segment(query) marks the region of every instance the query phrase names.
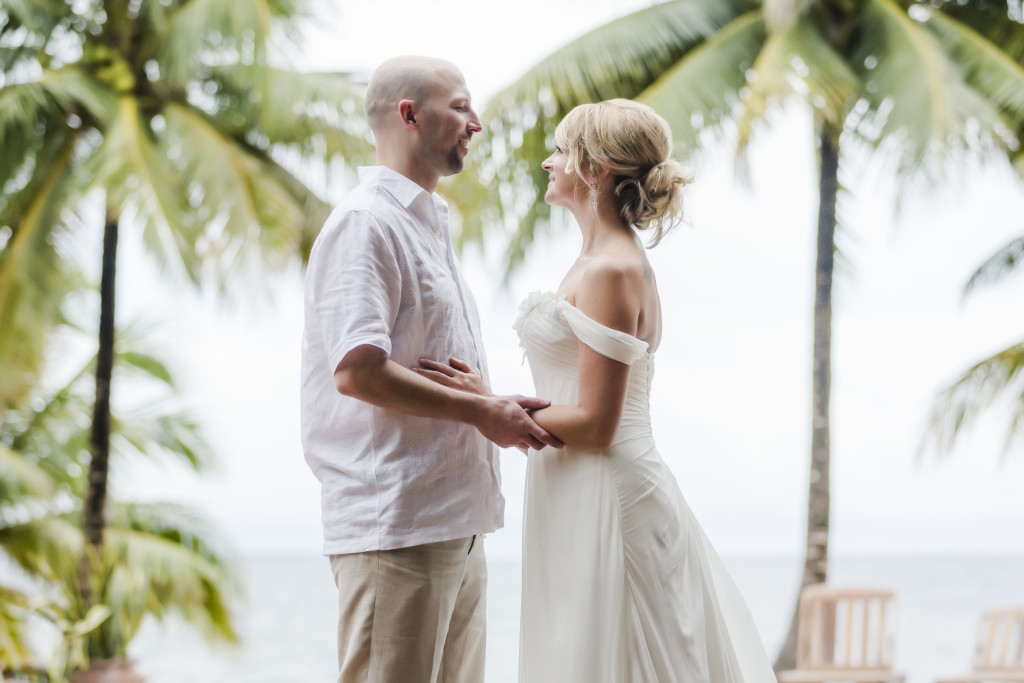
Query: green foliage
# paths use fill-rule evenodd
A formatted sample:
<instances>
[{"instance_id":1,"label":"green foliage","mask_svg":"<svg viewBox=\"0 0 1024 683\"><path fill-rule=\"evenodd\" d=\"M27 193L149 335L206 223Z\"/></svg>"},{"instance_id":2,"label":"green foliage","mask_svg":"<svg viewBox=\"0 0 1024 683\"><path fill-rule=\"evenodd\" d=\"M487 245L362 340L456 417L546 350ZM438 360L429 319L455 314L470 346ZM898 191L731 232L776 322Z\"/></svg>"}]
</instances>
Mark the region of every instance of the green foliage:
<instances>
[{"instance_id":1,"label":"green foliage","mask_svg":"<svg viewBox=\"0 0 1024 683\"><path fill-rule=\"evenodd\" d=\"M933 402L925 444L933 447L936 453L943 455L948 454L965 433L977 422L978 418L992 411L993 406L1005 415L1008 421L1004 444L1003 456L1008 455L1015 445L1024 444L1024 340L976 363L967 369L936 396ZM964 289L964 296L976 292L980 287L1002 281L1024 262L1024 235L1006 244L979 266L971 276Z\"/></svg>"},{"instance_id":2,"label":"green foliage","mask_svg":"<svg viewBox=\"0 0 1024 683\"><path fill-rule=\"evenodd\" d=\"M509 239L509 270L520 264L537 231L544 228L549 211L541 201L548 178L538 167L551 150L554 126L573 105L615 97L633 98L650 104L670 122L681 154L692 156L728 137L741 154L759 125L770 125L772 111L796 102L811 109L817 122L841 131L844 146L856 144L890 161L904 195L911 185L934 186L967 156L986 158L995 151L1024 166L1021 150L1024 128L1024 28L997 3L920 2L901 0L766 2L676 0L657 4L611 22L553 52L498 95L483 114L490 137L479 149L480 160L454 181L454 205L463 213L460 243L483 241L485 226Z\"/></svg>"},{"instance_id":3,"label":"green foliage","mask_svg":"<svg viewBox=\"0 0 1024 683\"><path fill-rule=\"evenodd\" d=\"M979 286L998 282L1024 263L1024 235L1006 244L979 266L970 278L965 287L965 295L972 292Z\"/></svg>"},{"instance_id":4,"label":"green foliage","mask_svg":"<svg viewBox=\"0 0 1024 683\"><path fill-rule=\"evenodd\" d=\"M937 452L943 454L950 452L954 445L977 419L1002 401L1001 407L1007 411L1009 421L1004 444L1004 457L1010 452L1012 446L1024 443L1024 341L1005 349L971 366L937 396L933 404L928 437Z\"/></svg>"},{"instance_id":5,"label":"green foliage","mask_svg":"<svg viewBox=\"0 0 1024 683\"><path fill-rule=\"evenodd\" d=\"M38 384L20 404L26 408L0 413L0 551L38 586L33 597L10 586L0 586L0 653L13 669L31 664L22 628L31 613L50 621L61 636L49 667L54 678L95 658L122 657L147 614L158 619L176 611L210 640L236 640L228 603L240 594L221 550L225 545L200 518L181 506L170 504L115 503L110 506L105 545L98 555L85 545L79 519L88 455L87 448L93 357L52 390L46 391ZM115 459L169 456L197 470L209 464L212 458L193 417L174 408L169 396L175 383L171 371L161 360L145 350L143 342L129 330L122 337L116 384L149 385L146 393L158 396L154 404L115 411L112 447ZM90 583L96 604L86 605L81 596L77 575L78 562L89 553Z\"/></svg>"},{"instance_id":6,"label":"green foliage","mask_svg":"<svg viewBox=\"0 0 1024 683\"><path fill-rule=\"evenodd\" d=\"M150 254L164 268L198 284L225 285L237 272L305 257L330 207L301 178L297 171L367 161L373 150L361 110L362 86L343 74L304 74L270 64L274 41L294 39L306 0L89 0L6 0L0 7L0 465L0 549L55 597L33 610L51 620L64 638L53 671L84 665L90 658L122 655L144 617L176 609L210 638L234 639L227 603L236 589L208 529L184 510L173 506L113 505L101 548L86 544L78 527L90 459L89 438L95 358L48 390L41 381L46 357L73 293L82 290L79 255L71 251L71 237L102 200L108 222L139 231ZM113 405L113 458L171 456L198 470L211 459L196 422L166 395L148 405ZM171 390L171 372L122 331L116 349L114 378L117 386L142 378ZM25 651L16 623L28 605L11 588L0 612L0 649L23 662ZM75 571L81 561L90 576L91 599L84 598Z\"/></svg>"},{"instance_id":7,"label":"green foliage","mask_svg":"<svg viewBox=\"0 0 1024 683\"><path fill-rule=\"evenodd\" d=\"M122 2L113 0L83 3L17 0L0 9L0 407L12 407L12 398L36 380L47 330L60 322L60 303L67 292L78 286L77 265L63 252L66 234L78 228L77 212L93 190L102 190L110 212L141 231L150 254L169 271L223 286L234 272L266 264L278 266L297 255L304 258L330 207L295 172L335 161L356 164L371 158L370 134L360 113L363 87L344 74L305 74L267 64L272 42L295 35L296 21L307 14L302 0Z\"/></svg>"}]
</instances>

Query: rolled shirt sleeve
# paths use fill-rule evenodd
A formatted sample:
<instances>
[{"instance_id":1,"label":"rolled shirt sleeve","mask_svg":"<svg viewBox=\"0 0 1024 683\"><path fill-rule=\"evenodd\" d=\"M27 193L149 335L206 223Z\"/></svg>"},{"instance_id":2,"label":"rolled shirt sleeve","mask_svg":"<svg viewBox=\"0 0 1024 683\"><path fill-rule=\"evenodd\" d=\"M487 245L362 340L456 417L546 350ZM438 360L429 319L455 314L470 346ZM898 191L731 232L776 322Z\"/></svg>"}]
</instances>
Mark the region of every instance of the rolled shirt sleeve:
<instances>
[{"instance_id":1,"label":"rolled shirt sleeve","mask_svg":"<svg viewBox=\"0 0 1024 683\"><path fill-rule=\"evenodd\" d=\"M349 211L340 215L337 222L326 229L318 246L329 259L321 259L312 280L312 292L315 310L332 374L350 350L362 345L372 345L391 355L391 337L401 302L402 278L395 247L376 217L368 211Z\"/></svg>"}]
</instances>

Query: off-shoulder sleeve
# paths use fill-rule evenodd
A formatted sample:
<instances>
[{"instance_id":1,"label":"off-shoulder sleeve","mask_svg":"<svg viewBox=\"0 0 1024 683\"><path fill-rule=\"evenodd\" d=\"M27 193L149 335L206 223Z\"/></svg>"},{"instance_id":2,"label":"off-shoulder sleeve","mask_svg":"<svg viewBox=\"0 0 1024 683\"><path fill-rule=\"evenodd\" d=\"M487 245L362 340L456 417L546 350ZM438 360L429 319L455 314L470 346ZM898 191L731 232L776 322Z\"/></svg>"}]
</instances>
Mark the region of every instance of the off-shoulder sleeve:
<instances>
[{"instance_id":1,"label":"off-shoulder sleeve","mask_svg":"<svg viewBox=\"0 0 1024 683\"><path fill-rule=\"evenodd\" d=\"M631 366L647 352L649 344L622 331L612 329L593 320L566 301L560 299L558 309L578 339L602 355Z\"/></svg>"}]
</instances>

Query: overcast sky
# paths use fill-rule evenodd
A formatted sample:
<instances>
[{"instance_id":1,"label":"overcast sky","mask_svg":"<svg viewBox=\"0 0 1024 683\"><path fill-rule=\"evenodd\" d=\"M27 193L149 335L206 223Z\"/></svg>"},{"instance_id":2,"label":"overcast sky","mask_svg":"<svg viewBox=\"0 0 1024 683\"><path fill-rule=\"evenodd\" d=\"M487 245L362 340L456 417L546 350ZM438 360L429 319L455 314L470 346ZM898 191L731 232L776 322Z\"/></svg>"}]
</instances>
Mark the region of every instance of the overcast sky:
<instances>
[{"instance_id":1,"label":"overcast sky","mask_svg":"<svg viewBox=\"0 0 1024 683\"><path fill-rule=\"evenodd\" d=\"M1000 464L1003 421L986 422L947 459L917 455L933 393L969 364L1024 337L1024 274L962 301L962 284L981 260L1024 230L1024 190L1006 168L966 169L955 182L929 195L909 199L897 215L888 178L869 168L848 169L842 180L852 193L842 199L842 246L849 266L838 273L835 289L833 432L833 552L846 555L908 553L1024 553L1024 453L1017 451ZM653 397L655 434L662 452L715 545L726 555L795 555L802 549L807 487L814 226L817 209L813 141L809 118L796 107L753 145L751 188L736 181L727 149L691 165L697 180L687 191L688 222L650 253L664 305L665 333L657 358ZM229 303L212 294L198 294L165 284L128 234L120 261L121 321L139 317L160 322L160 337L179 374L187 401L203 422L221 462L217 471L200 478L168 465L121 467L113 481L120 495L187 501L205 511L244 554L319 553L319 485L302 460L298 427L298 374L301 331L301 272L270 275L256 291L235 294ZM367 72L390 55L414 53L446 57L462 68L478 105L557 46L644 2L529 0L510 5L441 0L432 3L380 0L375 3L326 3L295 57L306 68ZM578 250L578 232L567 220L543 239L506 291L495 276L501 244L487 257L474 250L463 255L466 273L480 305L495 390L532 393L532 384L511 326L519 299L534 289L554 290ZM518 554L525 460L516 450L502 454L508 526L491 540L489 553Z\"/></svg>"}]
</instances>

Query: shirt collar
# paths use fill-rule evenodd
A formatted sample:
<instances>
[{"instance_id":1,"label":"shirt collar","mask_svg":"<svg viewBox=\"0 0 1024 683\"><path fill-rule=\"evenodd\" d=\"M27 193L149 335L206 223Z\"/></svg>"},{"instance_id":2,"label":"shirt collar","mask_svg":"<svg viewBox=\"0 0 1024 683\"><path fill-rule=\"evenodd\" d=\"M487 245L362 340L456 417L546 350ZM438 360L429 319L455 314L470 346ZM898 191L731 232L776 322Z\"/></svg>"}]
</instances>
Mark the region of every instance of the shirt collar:
<instances>
[{"instance_id":1,"label":"shirt collar","mask_svg":"<svg viewBox=\"0 0 1024 683\"><path fill-rule=\"evenodd\" d=\"M425 189L410 179L390 168L385 166L362 166L358 170L360 182L366 182L375 181L400 202L402 206L408 208L419 196L424 194L431 196Z\"/></svg>"}]
</instances>

